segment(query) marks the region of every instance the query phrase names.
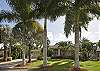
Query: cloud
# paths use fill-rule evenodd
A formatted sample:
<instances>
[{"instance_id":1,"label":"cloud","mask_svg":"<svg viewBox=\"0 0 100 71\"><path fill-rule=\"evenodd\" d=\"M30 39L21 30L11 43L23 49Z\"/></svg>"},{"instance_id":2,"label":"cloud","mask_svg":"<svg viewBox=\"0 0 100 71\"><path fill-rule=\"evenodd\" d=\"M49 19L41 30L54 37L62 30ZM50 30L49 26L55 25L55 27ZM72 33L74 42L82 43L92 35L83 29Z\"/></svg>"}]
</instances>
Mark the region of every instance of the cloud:
<instances>
[{"instance_id":1,"label":"cloud","mask_svg":"<svg viewBox=\"0 0 100 71\"><path fill-rule=\"evenodd\" d=\"M60 33L48 32L48 37L51 42L50 46L51 45L53 45L58 42L63 41L72 41L74 44L74 34L70 35L67 39L64 33Z\"/></svg>"},{"instance_id":2,"label":"cloud","mask_svg":"<svg viewBox=\"0 0 100 71\"><path fill-rule=\"evenodd\" d=\"M61 41L65 41L66 39L65 35L62 33L60 33L48 32L48 37L51 42L51 45L53 45L58 42Z\"/></svg>"},{"instance_id":3,"label":"cloud","mask_svg":"<svg viewBox=\"0 0 100 71\"><path fill-rule=\"evenodd\" d=\"M85 37L90 40L94 42L96 42L100 40L100 21L95 18L89 23L88 30L89 31L84 31L86 30L82 29L82 38Z\"/></svg>"},{"instance_id":4,"label":"cloud","mask_svg":"<svg viewBox=\"0 0 100 71\"><path fill-rule=\"evenodd\" d=\"M48 32L47 35L50 41L53 41L54 37L53 38L53 33L52 32Z\"/></svg>"},{"instance_id":5,"label":"cloud","mask_svg":"<svg viewBox=\"0 0 100 71\"><path fill-rule=\"evenodd\" d=\"M51 26L48 26L50 28L48 29L48 36L51 42L51 45L54 45L56 43L60 41L72 41L74 43L74 40L75 38L74 38L74 33L71 33L71 35L70 34L68 38L66 38L65 34L63 33L64 31L61 32L62 29L65 29L62 27L59 28L59 29L56 29L57 27L62 26L62 24L57 24L58 26L56 26L56 28L53 27L53 28ZM84 29L82 29L82 36L81 39L84 37L92 41L92 42L96 42L100 40L100 21L95 18L89 23L89 25L88 25L88 31L85 31ZM50 31L50 29L55 29L57 32L54 31L52 30ZM52 25L53 26L53 24ZM61 23L61 22L60 22ZM51 25L51 24L50 24ZM55 24L54 25L55 25ZM63 25L64 26L64 25Z\"/></svg>"}]
</instances>

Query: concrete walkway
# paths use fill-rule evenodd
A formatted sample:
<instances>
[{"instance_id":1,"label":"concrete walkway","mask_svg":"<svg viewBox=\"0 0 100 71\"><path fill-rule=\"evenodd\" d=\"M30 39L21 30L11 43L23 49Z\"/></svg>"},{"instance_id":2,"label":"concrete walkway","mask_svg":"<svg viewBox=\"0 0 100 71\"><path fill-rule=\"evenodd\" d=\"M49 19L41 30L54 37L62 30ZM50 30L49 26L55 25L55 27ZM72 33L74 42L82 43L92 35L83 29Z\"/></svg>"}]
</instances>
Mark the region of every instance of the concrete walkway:
<instances>
[{"instance_id":1,"label":"concrete walkway","mask_svg":"<svg viewBox=\"0 0 100 71\"><path fill-rule=\"evenodd\" d=\"M22 63L22 59L18 59L14 60L6 62L1 62L0 65L0 69L2 69L13 68L17 65L21 63ZM36 60L37 59L32 59L32 61ZM25 60L28 61L28 59Z\"/></svg>"},{"instance_id":2,"label":"concrete walkway","mask_svg":"<svg viewBox=\"0 0 100 71\"><path fill-rule=\"evenodd\" d=\"M25 69L16 69L12 68L14 69L0 69L0 71L29 71L31 70Z\"/></svg>"}]
</instances>

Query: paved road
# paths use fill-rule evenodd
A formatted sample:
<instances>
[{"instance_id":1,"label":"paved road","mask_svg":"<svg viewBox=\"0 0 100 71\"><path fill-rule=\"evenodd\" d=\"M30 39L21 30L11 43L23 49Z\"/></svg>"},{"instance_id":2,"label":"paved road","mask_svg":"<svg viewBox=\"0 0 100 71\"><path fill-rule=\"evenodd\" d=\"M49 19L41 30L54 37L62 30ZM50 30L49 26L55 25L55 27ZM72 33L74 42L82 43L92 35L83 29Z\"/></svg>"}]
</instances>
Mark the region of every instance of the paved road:
<instances>
[{"instance_id":1,"label":"paved road","mask_svg":"<svg viewBox=\"0 0 100 71\"><path fill-rule=\"evenodd\" d=\"M9 62L4 62L0 63L0 71L31 71L29 70L24 68L20 69L22 68L19 69L14 67L23 61L21 60L23 59L15 59L17 60L7 61ZM37 59L32 59L32 61L36 60ZM26 58L26 60L27 60L27 59Z\"/></svg>"},{"instance_id":2,"label":"paved road","mask_svg":"<svg viewBox=\"0 0 100 71\"><path fill-rule=\"evenodd\" d=\"M0 68L12 68L16 66L17 65L23 61L20 59L15 59L17 60L7 61L9 62L4 62L0 63Z\"/></svg>"},{"instance_id":3,"label":"paved road","mask_svg":"<svg viewBox=\"0 0 100 71\"><path fill-rule=\"evenodd\" d=\"M28 69L1 69L0 71L28 71Z\"/></svg>"}]
</instances>

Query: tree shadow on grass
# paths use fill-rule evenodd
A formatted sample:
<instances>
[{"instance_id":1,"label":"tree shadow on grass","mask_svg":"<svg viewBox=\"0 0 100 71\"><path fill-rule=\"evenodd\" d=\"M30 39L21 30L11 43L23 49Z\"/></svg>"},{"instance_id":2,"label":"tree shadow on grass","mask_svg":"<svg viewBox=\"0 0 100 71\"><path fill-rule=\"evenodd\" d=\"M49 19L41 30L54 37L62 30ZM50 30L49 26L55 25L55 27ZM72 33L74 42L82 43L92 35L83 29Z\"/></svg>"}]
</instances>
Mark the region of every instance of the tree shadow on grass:
<instances>
[{"instance_id":1,"label":"tree shadow on grass","mask_svg":"<svg viewBox=\"0 0 100 71\"><path fill-rule=\"evenodd\" d=\"M40 65L39 68L34 68L27 70L30 71L69 71L69 68L72 67L73 63L74 62L70 61L63 60L61 61L55 62L55 63L49 66L45 67L42 66L44 65ZM56 60L52 60L50 61L54 61Z\"/></svg>"}]
</instances>

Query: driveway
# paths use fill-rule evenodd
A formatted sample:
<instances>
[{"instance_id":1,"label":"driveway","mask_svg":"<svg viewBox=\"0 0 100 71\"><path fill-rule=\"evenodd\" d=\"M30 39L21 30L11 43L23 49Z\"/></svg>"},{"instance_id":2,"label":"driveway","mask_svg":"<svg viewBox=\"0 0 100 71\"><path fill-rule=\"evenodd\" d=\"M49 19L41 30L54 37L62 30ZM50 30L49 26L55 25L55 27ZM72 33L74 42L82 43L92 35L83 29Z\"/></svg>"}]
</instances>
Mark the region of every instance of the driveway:
<instances>
[{"instance_id":1,"label":"driveway","mask_svg":"<svg viewBox=\"0 0 100 71\"><path fill-rule=\"evenodd\" d=\"M15 59L17 60L7 61L9 62L4 62L0 63L0 71L28 71L28 69L26 68L15 68L15 66L21 63L22 63L22 59ZM32 59L32 61L36 60L37 59ZM28 60L27 58L26 61Z\"/></svg>"}]
</instances>

